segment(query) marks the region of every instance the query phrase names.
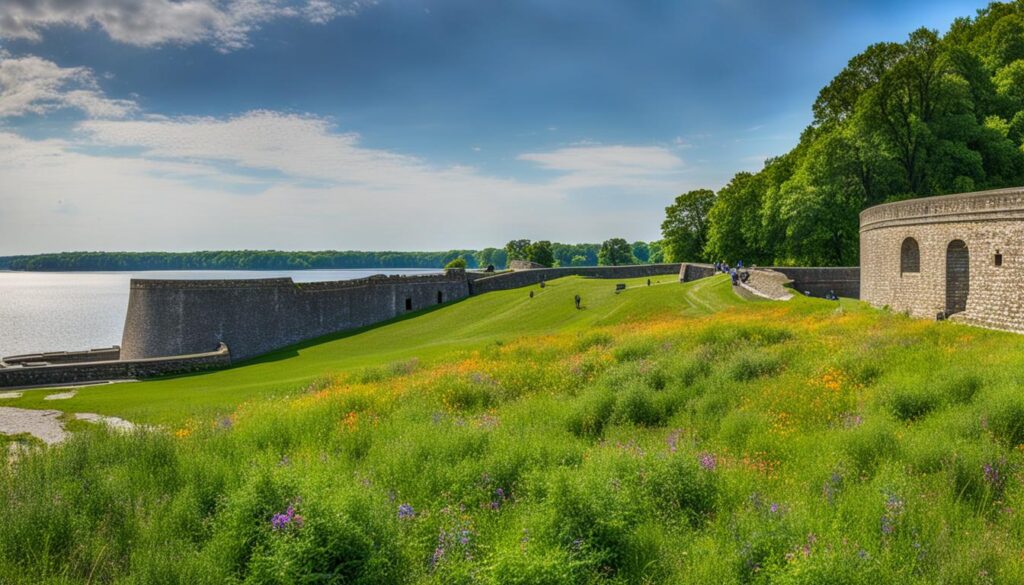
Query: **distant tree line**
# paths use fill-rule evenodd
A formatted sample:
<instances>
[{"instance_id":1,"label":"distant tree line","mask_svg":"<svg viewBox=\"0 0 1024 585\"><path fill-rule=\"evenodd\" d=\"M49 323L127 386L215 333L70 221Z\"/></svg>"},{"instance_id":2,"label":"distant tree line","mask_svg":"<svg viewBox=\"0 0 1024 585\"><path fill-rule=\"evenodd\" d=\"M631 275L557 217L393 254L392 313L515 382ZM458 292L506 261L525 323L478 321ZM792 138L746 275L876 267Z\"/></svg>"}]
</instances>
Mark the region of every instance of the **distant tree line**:
<instances>
[{"instance_id":1,"label":"distant tree line","mask_svg":"<svg viewBox=\"0 0 1024 585\"><path fill-rule=\"evenodd\" d=\"M68 252L32 255L0 257L0 269L24 271L95 271L190 270L292 270L315 269L439 268L464 266L471 269L492 265L497 269L506 268L510 259L533 259L546 266L594 266L600 264L624 264L662 261L660 242L627 244L623 239L614 239L602 244L563 244L546 241L515 240L503 248L485 248L481 250L454 250L434 252L306 251L245 250L237 251L157 252ZM620 242L614 254L601 256L603 248L609 246L608 242Z\"/></svg>"},{"instance_id":2,"label":"distant tree line","mask_svg":"<svg viewBox=\"0 0 1024 585\"><path fill-rule=\"evenodd\" d=\"M880 203L927 196L1024 185L1024 1L991 4L974 18L957 18L944 36L924 28L914 31L904 43L876 43L857 56L821 91L813 107L813 121L790 152L767 160L763 169L755 173L741 172L716 193L708 190L691 191L678 197L666 211L663 233L666 257L674 261L697 260L787 265L853 265L859 262L859 211Z\"/></svg>"},{"instance_id":3,"label":"distant tree line","mask_svg":"<svg viewBox=\"0 0 1024 585\"><path fill-rule=\"evenodd\" d=\"M204 251L180 253L160 252L68 252L14 257L7 259L6 268L13 270L40 271L102 271L155 270L281 270L375 268L440 268L456 258L464 258L470 267L476 267L476 250L456 250L437 252L296 251L267 251L243 250L239 251Z\"/></svg>"},{"instance_id":4,"label":"distant tree line","mask_svg":"<svg viewBox=\"0 0 1024 585\"><path fill-rule=\"evenodd\" d=\"M649 242L637 241L631 244L622 238L612 238L600 244L568 244L554 243L545 240L533 242L527 239L511 240L502 251L506 260L524 260L551 267L588 266L656 263L665 262L661 241Z\"/></svg>"}]
</instances>

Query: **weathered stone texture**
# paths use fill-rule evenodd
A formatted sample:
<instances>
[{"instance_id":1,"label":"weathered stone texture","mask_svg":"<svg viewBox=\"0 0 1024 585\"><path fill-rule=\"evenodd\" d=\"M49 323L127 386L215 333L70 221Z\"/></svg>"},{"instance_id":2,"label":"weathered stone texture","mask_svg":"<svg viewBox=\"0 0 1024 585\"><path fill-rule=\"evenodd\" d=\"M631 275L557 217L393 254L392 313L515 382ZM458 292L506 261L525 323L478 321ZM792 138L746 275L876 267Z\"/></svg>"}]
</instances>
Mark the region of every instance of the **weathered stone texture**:
<instances>
[{"instance_id":1,"label":"weathered stone texture","mask_svg":"<svg viewBox=\"0 0 1024 585\"><path fill-rule=\"evenodd\" d=\"M1024 188L916 199L873 207L861 213L861 298L876 306L883 306L918 317L933 318L955 312L955 319L990 327L1024 332L1024 289L1019 281L1024 268ZM919 272L906 272L901 269L912 265L901 261L901 251L914 249L903 244L908 237L917 241L919 255ZM957 240L966 244L966 259L959 250ZM965 294L965 310L958 312L961 298ZM968 283L967 287L959 286L957 281ZM998 253L1002 265L996 266Z\"/></svg>"},{"instance_id":2,"label":"weathered stone texture","mask_svg":"<svg viewBox=\"0 0 1024 585\"><path fill-rule=\"evenodd\" d=\"M21 367L17 366L0 368L0 387L13 387L68 384L112 380L132 379L195 372L224 367L230 364L231 358L228 346L221 344L215 351L193 355L182 355L149 359L54 363L45 365Z\"/></svg>"},{"instance_id":3,"label":"weathered stone texture","mask_svg":"<svg viewBox=\"0 0 1024 585\"><path fill-rule=\"evenodd\" d=\"M302 341L333 333L374 324L406 313L469 296L468 282L462 270L450 270L446 274L418 276L381 276L358 280L296 284L289 278L276 279L203 281L133 280L121 348L122 360L197 353L213 350L220 342L228 343L233 360L245 359Z\"/></svg>"},{"instance_id":4,"label":"weathered stone texture","mask_svg":"<svg viewBox=\"0 0 1024 585\"><path fill-rule=\"evenodd\" d=\"M800 293L810 293L811 296L820 297L826 296L830 291L841 297L852 298L860 298L860 269L856 267L766 267L769 269L783 274L792 281L792 287Z\"/></svg>"},{"instance_id":5,"label":"weathered stone texture","mask_svg":"<svg viewBox=\"0 0 1024 585\"><path fill-rule=\"evenodd\" d=\"M660 264L617 266L547 268L506 272L476 280L471 283L472 294L476 294L533 285L545 281L568 276L580 276L605 279L618 278L630 278L659 276L679 274L681 265L677 263L671 264Z\"/></svg>"}]
</instances>

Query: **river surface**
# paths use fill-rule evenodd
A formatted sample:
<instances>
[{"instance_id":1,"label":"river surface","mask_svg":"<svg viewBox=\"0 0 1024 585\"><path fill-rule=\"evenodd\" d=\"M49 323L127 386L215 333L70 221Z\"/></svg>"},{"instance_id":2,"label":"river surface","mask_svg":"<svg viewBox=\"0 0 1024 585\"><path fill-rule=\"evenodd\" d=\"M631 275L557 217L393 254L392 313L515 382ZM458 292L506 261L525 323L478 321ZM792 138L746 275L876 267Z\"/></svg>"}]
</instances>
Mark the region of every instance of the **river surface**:
<instances>
[{"instance_id":1,"label":"river surface","mask_svg":"<svg viewBox=\"0 0 1024 585\"><path fill-rule=\"evenodd\" d=\"M334 281L362 278L377 274L425 274L441 272L437 270L405 269L350 269L346 270L257 271L208 270L200 271L78 272L22 272L0 271L0 356L5 356L46 351L75 350L105 347L120 344L129 295L129 281L133 278L160 279L243 279L289 277L298 282Z\"/></svg>"}]
</instances>

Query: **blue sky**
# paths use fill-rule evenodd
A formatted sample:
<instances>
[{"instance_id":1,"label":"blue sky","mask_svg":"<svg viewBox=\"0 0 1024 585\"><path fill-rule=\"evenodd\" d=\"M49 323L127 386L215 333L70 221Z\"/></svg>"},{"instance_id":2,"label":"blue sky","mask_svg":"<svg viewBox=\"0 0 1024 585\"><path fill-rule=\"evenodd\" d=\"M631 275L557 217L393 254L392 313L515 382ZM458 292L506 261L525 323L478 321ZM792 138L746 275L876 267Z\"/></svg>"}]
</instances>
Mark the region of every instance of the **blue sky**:
<instances>
[{"instance_id":1,"label":"blue sky","mask_svg":"<svg viewBox=\"0 0 1024 585\"><path fill-rule=\"evenodd\" d=\"M808 121L816 93L856 54L875 41L899 41L920 25L944 31L955 16L972 16L985 2L955 0L842 2L721 0L688 3L644 0L554 2L547 0L7 0L0 23L0 254L69 250L316 249L441 249L498 245L517 237L563 241L598 241L611 237L656 240L664 207L680 192L699 187L719 188L738 170L757 170L765 158L790 150Z\"/></svg>"}]
</instances>

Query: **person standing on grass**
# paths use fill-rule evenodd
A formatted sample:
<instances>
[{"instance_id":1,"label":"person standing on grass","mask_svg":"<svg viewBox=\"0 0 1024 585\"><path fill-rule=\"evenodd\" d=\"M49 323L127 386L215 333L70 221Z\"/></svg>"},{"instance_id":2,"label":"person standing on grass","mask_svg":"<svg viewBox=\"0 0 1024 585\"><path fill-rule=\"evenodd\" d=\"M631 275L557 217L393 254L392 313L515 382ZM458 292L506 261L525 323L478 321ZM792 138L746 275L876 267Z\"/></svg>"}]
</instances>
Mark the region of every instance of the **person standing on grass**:
<instances>
[{"instance_id":1,"label":"person standing on grass","mask_svg":"<svg viewBox=\"0 0 1024 585\"><path fill-rule=\"evenodd\" d=\"M574 298L576 310L577 309L578 311L581 307L581 298L579 294L576 294Z\"/></svg>"}]
</instances>

